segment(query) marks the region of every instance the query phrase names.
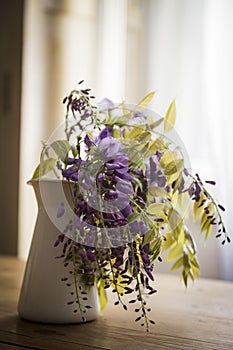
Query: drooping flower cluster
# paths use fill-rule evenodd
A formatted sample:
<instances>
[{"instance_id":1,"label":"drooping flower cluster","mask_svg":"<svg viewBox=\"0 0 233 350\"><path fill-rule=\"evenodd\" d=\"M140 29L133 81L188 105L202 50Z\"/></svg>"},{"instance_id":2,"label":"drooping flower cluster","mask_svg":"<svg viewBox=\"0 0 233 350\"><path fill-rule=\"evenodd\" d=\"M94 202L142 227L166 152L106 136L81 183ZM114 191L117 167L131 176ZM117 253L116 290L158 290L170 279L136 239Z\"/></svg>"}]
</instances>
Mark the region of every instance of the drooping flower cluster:
<instances>
[{"instance_id":1,"label":"drooping flower cluster","mask_svg":"<svg viewBox=\"0 0 233 350\"><path fill-rule=\"evenodd\" d=\"M58 157L57 165L63 177L70 185L72 192L74 218L68 222L53 245L62 247L61 255L77 286L78 276L82 276L84 284L97 286L101 303L104 308L107 300L106 289L111 289L116 296L115 305L121 305L127 311L127 303L139 305L134 309L137 315L135 321L149 329L149 324L155 322L148 317L150 310L145 296L155 294L153 265L158 261L162 261L161 255L167 250L167 260L175 260L172 269L182 268L181 275L186 286L189 278L193 279L199 275L199 266L196 255L196 247L192 236L185 224L184 213L187 208L188 199L192 199L194 216L200 217L201 230L208 237L213 227L219 225L217 237L224 236L222 243L230 242L220 211L225 211L224 207L217 203L206 188L198 175L193 175L185 166L183 157L171 144L171 140L166 139L165 133L169 131L174 120L175 107L172 103L165 117L157 120L151 119L143 109L153 96L151 92L132 111L124 104L116 106L109 100L105 100L100 109L91 104L90 88L72 91L64 100L67 109L65 132L67 140L56 141L56 148L53 143L51 147ZM80 312L84 321L86 309L92 307L81 302L87 298L81 286L67 303L79 306L73 312ZM66 212L62 202L57 213L58 221ZM50 159L45 159L46 165L40 168L51 170ZM69 276L64 276L63 281L70 287ZM155 132L160 125L164 125L164 132ZM213 184L212 180L206 183ZM180 203L185 203L184 208Z\"/></svg>"}]
</instances>

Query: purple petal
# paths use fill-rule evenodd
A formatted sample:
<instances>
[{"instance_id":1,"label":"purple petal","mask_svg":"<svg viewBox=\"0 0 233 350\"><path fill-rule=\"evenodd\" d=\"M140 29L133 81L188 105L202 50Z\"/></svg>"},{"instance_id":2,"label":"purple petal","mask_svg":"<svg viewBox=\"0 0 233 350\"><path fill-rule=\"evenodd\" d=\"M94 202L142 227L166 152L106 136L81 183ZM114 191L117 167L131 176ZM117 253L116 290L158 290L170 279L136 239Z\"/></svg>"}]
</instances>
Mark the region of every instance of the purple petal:
<instances>
[{"instance_id":1,"label":"purple petal","mask_svg":"<svg viewBox=\"0 0 233 350\"><path fill-rule=\"evenodd\" d=\"M76 173L78 171L78 167L74 166L69 168L68 168L62 171L62 175L67 178L70 178L72 174Z\"/></svg>"},{"instance_id":2,"label":"purple petal","mask_svg":"<svg viewBox=\"0 0 233 350\"><path fill-rule=\"evenodd\" d=\"M133 176L132 176L128 173L121 173L123 174L119 173L116 171L118 173L118 176L115 176L115 180L117 181L117 179L132 180L133 180Z\"/></svg>"},{"instance_id":3,"label":"purple petal","mask_svg":"<svg viewBox=\"0 0 233 350\"><path fill-rule=\"evenodd\" d=\"M89 136L87 134L84 139L84 142L88 148L88 151L90 149L93 143L92 142Z\"/></svg>"},{"instance_id":4,"label":"purple petal","mask_svg":"<svg viewBox=\"0 0 233 350\"><path fill-rule=\"evenodd\" d=\"M120 141L110 136L110 137L103 138L99 144L99 148L101 153L104 157L110 158L114 158L121 149L122 147L122 145Z\"/></svg>"},{"instance_id":5,"label":"purple petal","mask_svg":"<svg viewBox=\"0 0 233 350\"><path fill-rule=\"evenodd\" d=\"M115 170L120 168L121 166L117 163L110 163L109 162L105 163L105 164L107 168L107 169L111 170Z\"/></svg>"},{"instance_id":6,"label":"purple petal","mask_svg":"<svg viewBox=\"0 0 233 350\"><path fill-rule=\"evenodd\" d=\"M71 180L75 182L78 182L78 173L73 173L70 177Z\"/></svg>"},{"instance_id":7,"label":"purple petal","mask_svg":"<svg viewBox=\"0 0 233 350\"><path fill-rule=\"evenodd\" d=\"M132 184L131 183L121 179L121 180L117 182L116 187L117 190L124 193L129 194L130 194L134 193Z\"/></svg>"},{"instance_id":8,"label":"purple petal","mask_svg":"<svg viewBox=\"0 0 233 350\"><path fill-rule=\"evenodd\" d=\"M147 118L146 114L141 111L137 111L134 115L135 118L142 118L147 119Z\"/></svg>"},{"instance_id":9,"label":"purple petal","mask_svg":"<svg viewBox=\"0 0 233 350\"><path fill-rule=\"evenodd\" d=\"M150 270L149 269L145 269L146 272L149 278L153 281L154 281L154 277Z\"/></svg>"},{"instance_id":10,"label":"purple petal","mask_svg":"<svg viewBox=\"0 0 233 350\"><path fill-rule=\"evenodd\" d=\"M156 155L158 159L159 160L160 160L162 156L162 153L158 150L156 151Z\"/></svg>"},{"instance_id":11,"label":"purple petal","mask_svg":"<svg viewBox=\"0 0 233 350\"><path fill-rule=\"evenodd\" d=\"M132 209L130 205L128 205L122 210L121 211L121 212L124 216L126 218L131 214L133 210Z\"/></svg>"},{"instance_id":12,"label":"purple petal","mask_svg":"<svg viewBox=\"0 0 233 350\"><path fill-rule=\"evenodd\" d=\"M114 108L114 104L110 99L106 98L105 98L101 100L100 105L100 109L104 111L105 110L111 109Z\"/></svg>"},{"instance_id":13,"label":"purple petal","mask_svg":"<svg viewBox=\"0 0 233 350\"><path fill-rule=\"evenodd\" d=\"M118 173L123 174L124 174L128 172L128 167L122 167L124 168L117 169L117 173L120 174Z\"/></svg>"}]
</instances>

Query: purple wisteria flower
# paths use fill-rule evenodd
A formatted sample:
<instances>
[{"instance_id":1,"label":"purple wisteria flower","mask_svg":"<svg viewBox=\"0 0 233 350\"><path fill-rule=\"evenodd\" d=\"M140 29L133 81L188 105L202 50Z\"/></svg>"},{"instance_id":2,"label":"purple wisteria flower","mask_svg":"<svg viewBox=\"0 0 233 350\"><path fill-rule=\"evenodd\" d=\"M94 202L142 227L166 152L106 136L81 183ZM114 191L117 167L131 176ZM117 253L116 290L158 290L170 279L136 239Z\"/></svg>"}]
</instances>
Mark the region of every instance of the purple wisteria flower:
<instances>
[{"instance_id":1,"label":"purple wisteria flower","mask_svg":"<svg viewBox=\"0 0 233 350\"><path fill-rule=\"evenodd\" d=\"M103 111L109 110L114 108L114 104L110 99L106 98L102 99L99 105L100 110Z\"/></svg>"},{"instance_id":2,"label":"purple wisteria flower","mask_svg":"<svg viewBox=\"0 0 233 350\"><path fill-rule=\"evenodd\" d=\"M102 157L107 160L108 159L114 159L114 157L118 156L118 154L121 150L122 149L122 145L120 141L119 140L114 138L111 136L107 137L102 138L98 146Z\"/></svg>"},{"instance_id":3,"label":"purple wisteria flower","mask_svg":"<svg viewBox=\"0 0 233 350\"><path fill-rule=\"evenodd\" d=\"M105 138L112 136L113 129L111 128L104 128L100 133L100 135L98 137L97 142L98 144L98 140L100 141Z\"/></svg>"},{"instance_id":4,"label":"purple wisteria flower","mask_svg":"<svg viewBox=\"0 0 233 350\"><path fill-rule=\"evenodd\" d=\"M155 323L149 316L150 308L147 304L147 297L157 293L150 281L154 281L153 269L156 262L162 260L160 254L165 249L172 255L174 248L174 241L177 246L177 254L173 254L175 260L172 269L181 268L181 275L186 286L190 276L193 281L199 272L194 241L184 222L183 214L176 203L184 203L176 199L190 196L193 201L195 214L200 215L201 231L206 233L207 239L213 225L218 225L217 237L223 237L222 244L230 241L219 210L226 210L222 205L217 203L206 189L198 174L194 175L184 167L184 160L173 141L165 135L171 128L176 116L175 101L170 105L165 116L154 123L150 123L150 117L154 116L146 110L146 104L152 99L154 92L149 93L131 110L125 102L117 105L107 98L103 99L97 107L91 103L90 89L82 89L73 90L64 100L66 107L66 140L58 140L62 155L58 153L58 164L64 178L70 182L70 187L73 191L71 218L56 239L54 246L62 245L61 256L64 260L64 266L68 266L67 276L61 279L70 287L76 284L76 293L72 291L73 300L66 302L70 305L75 305L74 312L81 312L83 321L85 321L85 313L91 306L86 304L87 298L86 293L79 284L80 278L88 286L97 285L100 298L105 303L106 289L110 288L116 297L114 304L122 307L127 311L127 306L122 297L129 294L129 304L135 304L136 322L149 329L149 324ZM68 216L67 207L61 202L56 214L60 222ZM65 158L63 154L75 133L77 133L76 144L68 150L69 157ZM161 122L164 132L155 131ZM74 125L67 122L70 114ZM207 180L206 183L214 185L214 181ZM45 159L49 163L55 159ZM173 160L167 152L171 152ZM72 277L72 283L68 282Z\"/></svg>"}]
</instances>

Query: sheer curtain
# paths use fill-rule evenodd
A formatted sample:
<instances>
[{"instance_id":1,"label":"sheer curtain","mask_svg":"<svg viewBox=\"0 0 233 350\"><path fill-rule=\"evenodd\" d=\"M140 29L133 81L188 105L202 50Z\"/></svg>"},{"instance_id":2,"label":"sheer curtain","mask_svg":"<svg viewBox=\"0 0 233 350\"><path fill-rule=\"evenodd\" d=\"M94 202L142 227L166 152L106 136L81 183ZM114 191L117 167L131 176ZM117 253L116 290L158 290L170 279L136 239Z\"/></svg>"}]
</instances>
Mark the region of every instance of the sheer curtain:
<instances>
[{"instance_id":1,"label":"sheer curtain","mask_svg":"<svg viewBox=\"0 0 233 350\"><path fill-rule=\"evenodd\" d=\"M227 212L224 216L229 232L233 229L233 218L231 214L231 195L233 191L231 180L233 176L233 165L231 161L231 151L233 147L233 139L231 134L233 130L233 108L232 104L233 88L233 24L232 20L233 2L229 0L178 0L174 1L164 0L152 0L148 2L147 12L148 16L147 67L146 78L147 82L146 86L150 89L158 88L158 95L155 104L158 111L163 115L170 101L175 97L177 102L178 116L176 130L185 144L192 162L192 168L198 170L203 179L214 178L217 182L216 195L227 208ZM233 280L233 245L222 247L212 239L208 244L208 249L203 250L200 238L196 236L201 253L200 259L204 270L204 275L215 277L220 277Z\"/></svg>"},{"instance_id":2,"label":"sheer curtain","mask_svg":"<svg viewBox=\"0 0 233 350\"><path fill-rule=\"evenodd\" d=\"M233 119L233 106L231 102L233 94L233 24L232 20L233 4L231 0L90 0L83 1L79 0L27 0L25 18L25 45L24 49L21 154L20 207L20 240L19 253L21 257L26 258L29 247L36 211L32 190L24 185L30 177L33 169L39 158L40 141L46 139L54 128L59 125L63 117L62 96L82 78L92 87L97 99L107 96L116 100L124 98L130 103L136 103L142 95L151 90L158 90L152 107L163 116L172 98L176 98L178 115L176 130L186 146L193 168L199 171L203 179L215 178L219 186L215 190L215 194L227 208L225 217L229 232L233 227L233 218L230 214L233 170L231 159ZM203 268L203 276L220 277L233 280L233 244L222 248L214 238L209 240L207 249L202 248L204 239L198 235L198 227L189 222L197 232L196 237L200 250L200 258Z\"/></svg>"}]
</instances>

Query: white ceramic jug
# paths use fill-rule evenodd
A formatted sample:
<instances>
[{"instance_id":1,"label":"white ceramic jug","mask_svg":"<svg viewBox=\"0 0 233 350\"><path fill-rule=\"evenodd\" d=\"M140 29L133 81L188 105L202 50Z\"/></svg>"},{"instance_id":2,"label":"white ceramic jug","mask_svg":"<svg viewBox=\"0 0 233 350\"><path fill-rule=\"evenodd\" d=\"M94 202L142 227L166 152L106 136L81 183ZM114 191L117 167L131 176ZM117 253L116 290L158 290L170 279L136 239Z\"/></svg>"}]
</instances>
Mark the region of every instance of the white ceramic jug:
<instances>
[{"instance_id":1,"label":"white ceramic jug","mask_svg":"<svg viewBox=\"0 0 233 350\"><path fill-rule=\"evenodd\" d=\"M33 237L24 275L18 306L18 312L20 317L32 321L48 323L76 323L83 322L84 317L86 322L97 318L100 310L97 290L94 286L87 290L82 284L81 289L86 292L82 305L81 311L75 300L76 291L75 290L74 278L68 267L64 267L64 263L62 258L56 258L61 252L61 247L54 247L54 244L60 232L59 228L55 221L59 221L53 213L57 213L58 208L62 199L61 187L69 198L70 191L68 183L54 180L43 180L39 181L31 181L30 183L34 189L38 205L38 214ZM68 276L70 279L66 282L61 280ZM67 287L68 281L71 285ZM92 308L86 308L87 305Z\"/></svg>"}]
</instances>

